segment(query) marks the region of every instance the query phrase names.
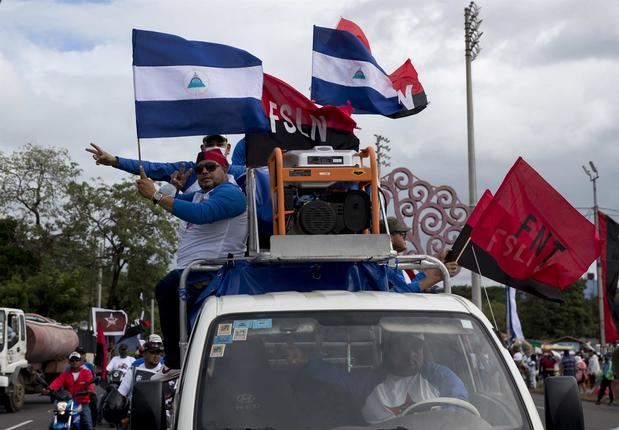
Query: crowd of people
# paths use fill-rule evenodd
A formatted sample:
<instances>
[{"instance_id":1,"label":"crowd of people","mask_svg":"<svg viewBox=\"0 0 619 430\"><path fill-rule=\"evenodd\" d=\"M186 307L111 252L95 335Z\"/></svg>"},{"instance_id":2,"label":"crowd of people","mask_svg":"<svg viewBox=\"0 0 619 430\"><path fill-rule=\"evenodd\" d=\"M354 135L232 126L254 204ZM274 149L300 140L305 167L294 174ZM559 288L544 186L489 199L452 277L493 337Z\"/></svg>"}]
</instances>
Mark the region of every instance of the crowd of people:
<instances>
[{"instance_id":1,"label":"crowd of people","mask_svg":"<svg viewBox=\"0 0 619 430\"><path fill-rule=\"evenodd\" d=\"M581 394L597 396L596 404L600 405L604 397L608 395L608 404L613 404L614 398L612 383L615 379L619 379L619 349L616 349L614 355L611 351L603 355L591 349L577 351L565 350L562 355L548 349L542 354L533 353L528 356L519 345L512 348L512 349L512 357L529 388L534 389L548 377L555 376L570 376L575 378Z\"/></svg>"}]
</instances>

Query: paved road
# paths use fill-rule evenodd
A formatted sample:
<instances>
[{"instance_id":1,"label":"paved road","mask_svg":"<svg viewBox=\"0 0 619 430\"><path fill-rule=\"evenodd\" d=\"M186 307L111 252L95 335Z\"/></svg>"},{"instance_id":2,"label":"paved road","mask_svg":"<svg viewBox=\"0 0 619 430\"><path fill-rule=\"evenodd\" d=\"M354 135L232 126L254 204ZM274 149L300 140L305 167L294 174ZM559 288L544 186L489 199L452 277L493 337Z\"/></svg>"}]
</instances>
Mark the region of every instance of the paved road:
<instances>
[{"instance_id":1,"label":"paved road","mask_svg":"<svg viewBox=\"0 0 619 430\"><path fill-rule=\"evenodd\" d=\"M28 395L25 407L17 413L11 414L0 411L0 430L37 430L46 429L51 419L51 405L48 398L35 395ZM610 406L603 404L598 406L591 402L584 401L583 406L585 421L585 428L588 430L619 430L619 406ZM544 419L544 400L543 395L533 394L533 398L538 408L538 411L542 419ZM101 428L106 430L110 427L104 424Z\"/></svg>"}]
</instances>

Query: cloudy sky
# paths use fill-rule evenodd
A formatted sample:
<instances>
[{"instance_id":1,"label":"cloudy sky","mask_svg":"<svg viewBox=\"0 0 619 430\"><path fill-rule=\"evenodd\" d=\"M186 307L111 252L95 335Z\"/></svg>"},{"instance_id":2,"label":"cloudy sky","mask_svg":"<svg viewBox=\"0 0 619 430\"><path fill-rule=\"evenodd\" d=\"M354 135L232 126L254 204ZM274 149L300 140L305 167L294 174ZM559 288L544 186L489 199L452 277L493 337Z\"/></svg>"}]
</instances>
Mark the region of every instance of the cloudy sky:
<instances>
[{"instance_id":1,"label":"cloudy sky","mask_svg":"<svg viewBox=\"0 0 619 430\"><path fill-rule=\"evenodd\" d=\"M377 61L390 73L409 56L417 68L431 105L419 115L396 120L375 116L356 116L362 144L372 144L374 133L390 137L394 165L408 167L415 175L434 184L446 184L455 187L464 202L468 201L463 9L468 2L451 0L342 0L180 1L138 0L99 1L3 0L0 4L0 151L8 154L28 142L67 148L84 171L84 177L101 176L109 182L124 177L118 171L95 166L83 149L91 140L114 154L137 158L132 76L131 28L137 28L176 34L188 39L222 43L245 49L263 60L264 71L284 79L308 96L311 77L312 25L334 27L341 15L356 22L364 29ZM473 64L476 151L479 195L486 187L495 191L510 166L521 155L577 208L592 207L592 186L580 165L592 160L600 171L598 203L619 221L619 68L619 1L525 0L480 0L482 24L481 54ZM141 148L145 160L193 159L200 139L196 138L144 140Z\"/></svg>"}]
</instances>

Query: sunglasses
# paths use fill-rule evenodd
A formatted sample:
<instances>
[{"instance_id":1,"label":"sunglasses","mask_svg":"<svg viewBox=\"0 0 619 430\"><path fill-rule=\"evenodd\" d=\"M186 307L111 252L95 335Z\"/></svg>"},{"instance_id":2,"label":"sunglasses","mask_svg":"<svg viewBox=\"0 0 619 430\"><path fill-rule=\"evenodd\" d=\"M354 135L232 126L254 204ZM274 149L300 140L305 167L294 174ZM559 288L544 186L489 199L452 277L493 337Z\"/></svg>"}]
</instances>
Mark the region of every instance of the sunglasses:
<instances>
[{"instance_id":1,"label":"sunglasses","mask_svg":"<svg viewBox=\"0 0 619 430\"><path fill-rule=\"evenodd\" d=\"M212 163L206 164L199 165L195 167L195 173L200 174L206 171L210 173L214 172L218 167L221 167L217 164Z\"/></svg>"}]
</instances>

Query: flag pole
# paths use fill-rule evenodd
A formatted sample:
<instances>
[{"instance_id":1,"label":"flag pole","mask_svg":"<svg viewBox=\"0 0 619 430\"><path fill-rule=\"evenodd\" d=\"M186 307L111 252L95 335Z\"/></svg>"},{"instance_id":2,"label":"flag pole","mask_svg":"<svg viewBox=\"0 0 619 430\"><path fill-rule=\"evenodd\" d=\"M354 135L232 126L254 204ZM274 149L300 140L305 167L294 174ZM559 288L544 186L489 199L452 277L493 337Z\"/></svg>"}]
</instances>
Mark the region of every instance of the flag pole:
<instances>
[{"instance_id":1,"label":"flag pole","mask_svg":"<svg viewBox=\"0 0 619 430\"><path fill-rule=\"evenodd\" d=\"M455 263L458 264L461 257L464 251L465 251L471 240L471 238L469 237L466 242L462 248L462 249L458 255L455 260Z\"/></svg>"},{"instance_id":2,"label":"flag pole","mask_svg":"<svg viewBox=\"0 0 619 430\"><path fill-rule=\"evenodd\" d=\"M141 164L141 159L142 161L141 153L141 149L139 133L139 127L137 113L137 108L136 104L137 100L136 90L135 67L134 65L132 68L133 83L134 95L134 111L136 122L137 147L138 149L138 159L140 166Z\"/></svg>"},{"instance_id":3,"label":"flag pole","mask_svg":"<svg viewBox=\"0 0 619 430\"><path fill-rule=\"evenodd\" d=\"M142 161L141 152L140 140L138 137L137 141L138 153L138 159L141 166L141 159Z\"/></svg>"}]
</instances>

